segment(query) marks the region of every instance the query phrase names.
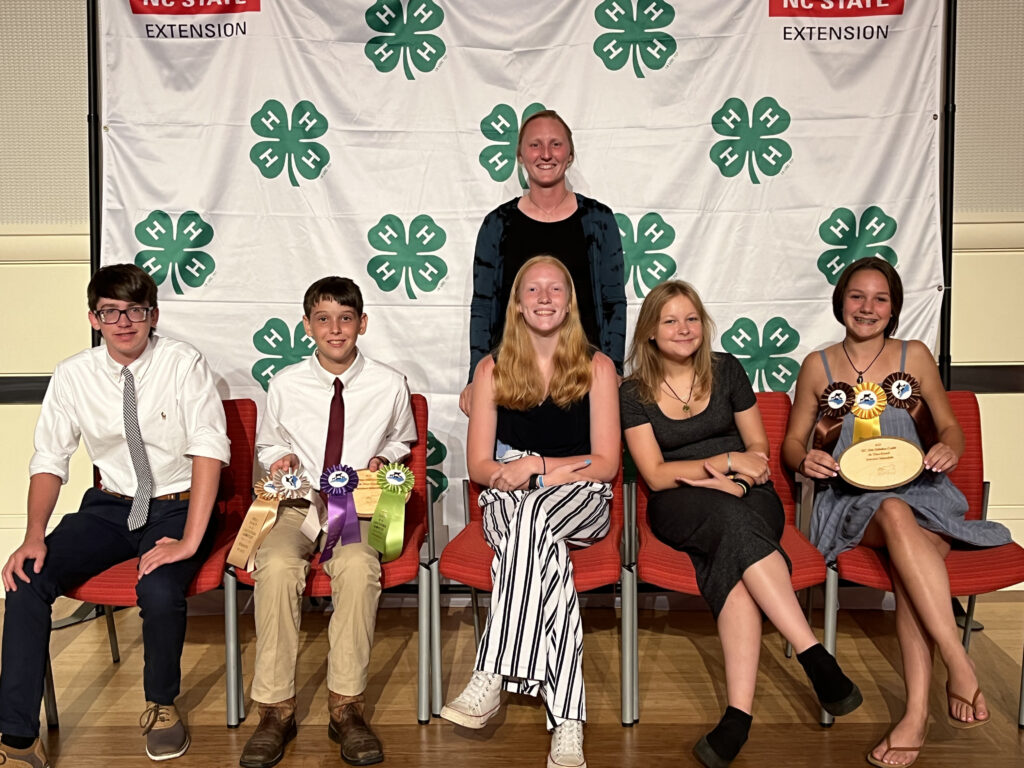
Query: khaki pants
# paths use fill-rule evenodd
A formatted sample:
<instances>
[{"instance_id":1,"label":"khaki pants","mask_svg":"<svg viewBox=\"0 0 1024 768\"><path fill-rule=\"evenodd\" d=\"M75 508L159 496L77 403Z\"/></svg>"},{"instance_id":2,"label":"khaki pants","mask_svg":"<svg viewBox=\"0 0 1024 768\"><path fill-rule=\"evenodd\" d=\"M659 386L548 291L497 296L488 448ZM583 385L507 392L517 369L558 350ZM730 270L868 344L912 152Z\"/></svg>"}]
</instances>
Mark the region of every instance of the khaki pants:
<instances>
[{"instance_id":1,"label":"khaki pants","mask_svg":"<svg viewBox=\"0 0 1024 768\"><path fill-rule=\"evenodd\" d=\"M307 509L282 506L276 524L258 550L253 574L257 641L252 697L257 703L276 703L294 696L302 597L310 567L310 559L315 550L321 547L326 534L321 534L319 542L310 541L300 530ZM335 547L333 557L323 566L331 581L334 610L329 622L328 689L343 695L359 695L365 690L380 588L381 567L378 553L367 544L369 521L360 520L361 543Z\"/></svg>"}]
</instances>

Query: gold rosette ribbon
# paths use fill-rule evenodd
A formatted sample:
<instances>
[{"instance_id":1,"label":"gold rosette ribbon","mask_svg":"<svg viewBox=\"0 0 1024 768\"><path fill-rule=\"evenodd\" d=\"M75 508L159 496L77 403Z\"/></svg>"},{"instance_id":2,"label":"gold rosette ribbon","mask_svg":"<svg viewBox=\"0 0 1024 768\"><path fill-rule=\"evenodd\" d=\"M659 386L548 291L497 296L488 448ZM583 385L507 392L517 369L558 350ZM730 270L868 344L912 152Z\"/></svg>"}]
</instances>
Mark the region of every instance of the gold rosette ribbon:
<instances>
[{"instance_id":1,"label":"gold rosette ribbon","mask_svg":"<svg viewBox=\"0 0 1024 768\"><path fill-rule=\"evenodd\" d=\"M280 470L272 475L265 476L254 485L255 498L247 512L227 558L228 564L250 571L254 569L256 552L276 522L280 502L285 499L299 498L304 494L299 492L304 485L308 492L309 482L304 476Z\"/></svg>"},{"instance_id":2,"label":"gold rosette ribbon","mask_svg":"<svg viewBox=\"0 0 1024 768\"><path fill-rule=\"evenodd\" d=\"M400 556L403 546L405 522L405 503L415 483L415 478L411 470L403 464L391 463L379 469L375 477L382 491L370 523L368 544L382 554L382 562L388 562Z\"/></svg>"},{"instance_id":3,"label":"gold rosette ribbon","mask_svg":"<svg viewBox=\"0 0 1024 768\"><path fill-rule=\"evenodd\" d=\"M853 389L853 401L850 407L850 411L855 417L853 432L852 445L864 440L881 436L880 416L887 406L887 400L885 392L882 387L873 382L863 382L856 385Z\"/></svg>"}]
</instances>

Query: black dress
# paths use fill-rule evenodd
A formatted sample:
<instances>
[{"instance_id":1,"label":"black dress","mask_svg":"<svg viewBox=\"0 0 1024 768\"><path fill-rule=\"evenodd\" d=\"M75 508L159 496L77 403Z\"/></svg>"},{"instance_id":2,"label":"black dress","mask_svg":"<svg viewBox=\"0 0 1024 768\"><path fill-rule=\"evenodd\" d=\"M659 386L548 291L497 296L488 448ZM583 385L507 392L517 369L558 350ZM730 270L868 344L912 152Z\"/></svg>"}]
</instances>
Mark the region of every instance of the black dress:
<instances>
[{"instance_id":1,"label":"black dress","mask_svg":"<svg viewBox=\"0 0 1024 768\"><path fill-rule=\"evenodd\" d=\"M648 518L653 533L664 543L689 555L694 565L699 589L717 619L729 594L748 567L777 551L789 562L779 544L785 523L785 514L772 483L754 486L743 499L718 490L684 485L650 494ZM742 452L745 446L735 424L734 414L749 409L757 401L743 368L733 356L726 353L714 353L712 394L705 410L687 419L672 419L665 415L656 403L640 403L635 384L627 381L619 390L623 430L650 422L665 461L699 460L729 451Z\"/></svg>"}]
</instances>

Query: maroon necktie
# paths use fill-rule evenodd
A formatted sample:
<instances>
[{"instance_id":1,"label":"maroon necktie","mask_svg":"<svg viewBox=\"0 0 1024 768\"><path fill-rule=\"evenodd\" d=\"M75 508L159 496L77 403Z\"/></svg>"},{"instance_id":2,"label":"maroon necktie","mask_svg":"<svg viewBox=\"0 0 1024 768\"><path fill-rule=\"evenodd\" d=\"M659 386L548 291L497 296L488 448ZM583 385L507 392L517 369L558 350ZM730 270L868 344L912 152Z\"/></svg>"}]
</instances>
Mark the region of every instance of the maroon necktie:
<instances>
[{"instance_id":1,"label":"maroon necktie","mask_svg":"<svg viewBox=\"0 0 1024 768\"><path fill-rule=\"evenodd\" d=\"M343 386L339 378L334 379L334 392L330 407L330 412L324 458L323 469L327 469L341 463L344 429L344 403L342 393Z\"/></svg>"}]
</instances>

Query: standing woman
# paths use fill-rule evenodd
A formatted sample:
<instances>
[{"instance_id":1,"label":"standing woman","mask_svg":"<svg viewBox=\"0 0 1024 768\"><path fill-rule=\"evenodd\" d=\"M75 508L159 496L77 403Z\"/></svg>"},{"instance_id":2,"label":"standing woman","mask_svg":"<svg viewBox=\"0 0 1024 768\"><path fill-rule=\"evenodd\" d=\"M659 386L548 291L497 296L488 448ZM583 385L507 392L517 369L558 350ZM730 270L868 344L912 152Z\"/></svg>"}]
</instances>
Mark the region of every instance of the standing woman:
<instances>
[{"instance_id":1,"label":"standing woman","mask_svg":"<svg viewBox=\"0 0 1024 768\"><path fill-rule=\"evenodd\" d=\"M768 441L751 385L740 363L731 354L711 352L714 326L693 286L681 281L667 281L651 291L641 307L629 356L631 373L620 390L621 416L628 448L652 493L647 511L652 531L662 542L691 556L699 589L716 618L724 657L728 706L718 725L694 746L694 755L708 768L724 768L737 756L749 733L760 646L763 612L793 646L822 706L836 716L854 711L862 701L859 689L844 675L833 657L816 641L792 589L788 560L779 544L785 521L783 507L769 479Z\"/></svg>"},{"instance_id":2,"label":"standing woman","mask_svg":"<svg viewBox=\"0 0 1024 768\"><path fill-rule=\"evenodd\" d=\"M843 341L808 356L802 364L782 455L787 466L819 482L811 525L811 540L832 564L842 552L859 544L887 551L895 594L897 634L902 654L907 700L904 716L866 758L876 766L904 766L915 762L925 737L933 649L937 646L947 671L947 711L953 726L966 728L986 723L990 715L971 662L959 640L944 561L953 540L976 546L996 546L1010 541L1008 530L996 522L964 520L968 502L945 474L956 466L964 449L963 434L950 405L932 355L922 342L893 339L904 297L900 277L886 261L873 257L855 261L842 273L832 295L833 315L846 328ZM853 442L855 414L819 412L819 396L850 392L852 387L881 385L886 405L878 417L881 435L902 437L923 448L925 470L913 481L889 491L862 491L839 479L837 458ZM806 449L813 430L814 448Z\"/></svg>"},{"instance_id":3,"label":"standing woman","mask_svg":"<svg viewBox=\"0 0 1024 768\"><path fill-rule=\"evenodd\" d=\"M481 728L500 706L500 689L543 697L549 729L553 730L548 768L584 767L582 726L586 716L582 667L583 634L567 545L586 546L608 532L610 484L619 469L620 447L616 373L610 358L590 348L581 326L571 278L563 263L553 257L541 256L528 260L514 280L501 343L495 355L483 358L477 366L467 442L467 457L470 479L488 488L479 495L485 534L493 550L491 607L476 659L475 671L464 692L441 710L441 717L470 728Z\"/></svg>"},{"instance_id":4,"label":"standing woman","mask_svg":"<svg viewBox=\"0 0 1024 768\"><path fill-rule=\"evenodd\" d=\"M542 110L526 118L518 135L517 158L529 178L529 192L505 203L486 215L479 232L474 257L474 282L470 326L470 382L478 362L495 349L502 338L504 319L514 277L529 258L540 254L553 255L566 266L576 285L575 298L584 332L592 345L610 358L621 374L625 342L626 302L623 284L623 251L617 223L610 209L596 200L569 192L564 176L576 158L571 130L562 118L553 110ZM472 383L467 385L460 398L460 407L468 414Z\"/></svg>"}]
</instances>

